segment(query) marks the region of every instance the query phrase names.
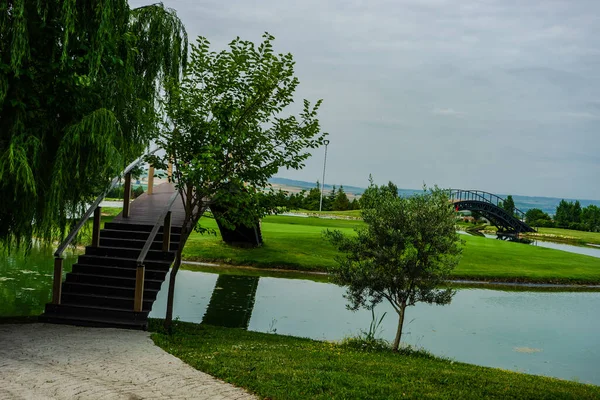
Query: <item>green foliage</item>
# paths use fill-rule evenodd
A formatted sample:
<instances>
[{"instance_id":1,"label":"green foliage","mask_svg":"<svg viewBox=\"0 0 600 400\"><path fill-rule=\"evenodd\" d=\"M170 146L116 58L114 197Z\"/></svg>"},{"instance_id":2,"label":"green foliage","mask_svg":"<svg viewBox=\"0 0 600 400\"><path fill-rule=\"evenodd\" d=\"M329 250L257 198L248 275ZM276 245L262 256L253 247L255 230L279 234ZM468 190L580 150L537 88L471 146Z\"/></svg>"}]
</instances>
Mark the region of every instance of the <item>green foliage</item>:
<instances>
[{"instance_id":1,"label":"green foliage","mask_svg":"<svg viewBox=\"0 0 600 400\"><path fill-rule=\"evenodd\" d=\"M1 0L0 5L0 201L4 207L0 211L0 241L9 245L30 244L34 235L43 240L50 241L63 234L71 215L78 214L107 187L111 179L129 162L142 153L151 136L157 129L157 110L155 106L166 78L176 80L185 64L187 53L187 40L185 31L174 11L165 8L160 4L130 10L126 0L89 1L59 0Z\"/></svg>"},{"instance_id":2,"label":"green foliage","mask_svg":"<svg viewBox=\"0 0 600 400\"><path fill-rule=\"evenodd\" d=\"M585 226L587 231L594 232L600 232L600 207L593 205L589 205L582 210L581 219Z\"/></svg>"},{"instance_id":3,"label":"green foliage","mask_svg":"<svg viewBox=\"0 0 600 400\"><path fill-rule=\"evenodd\" d=\"M513 215L514 215L515 211L515 204L512 195L508 195L500 205L508 214Z\"/></svg>"},{"instance_id":4,"label":"green foliage","mask_svg":"<svg viewBox=\"0 0 600 400\"><path fill-rule=\"evenodd\" d=\"M553 226L553 221L549 215L538 208L533 208L528 210L525 214L525 222L531 226L542 227L546 227Z\"/></svg>"},{"instance_id":5,"label":"green foliage","mask_svg":"<svg viewBox=\"0 0 600 400\"><path fill-rule=\"evenodd\" d=\"M347 287L346 297L350 303L348 307L353 310L363 307L370 309L383 300L387 300L399 315L398 333L392 349L398 349L406 307L421 302L432 304L449 304L455 291L448 287L447 280L459 261L461 252L460 240L454 226L455 215L445 192L437 188L406 198L400 197L392 190L390 185L377 187L372 183L362 196L363 204L369 206L361 211L366 227L356 229L356 236L348 236L338 230L326 231L325 236L343 255L336 257L338 265L330 270L335 282Z\"/></svg>"},{"instance_id":6,"label":"green foliage","mask_svg":"<svg viewBox=\"0 0 600 400\"><path fill-rule=\"evenodd\" d=\"M360 335L344 338L341 344L343 348L345 347L360 351L365 351L369 352L376 351L383 351L390 350L390 343L384 339L378 337L382 329L381 324L387 313L385 312L378 318L375 314L373 309L371 309L371 313L372 317L371 322L367 331L361 330Z\"/></svg>"},{"instance_id":7,"label":"green foliage","mask_svg":"<svg viewBox=\"0 0 600 400\"><path fill-rule=\"evenodd\" d=\"M579 201L572 202L568 202L563 199L556 208L555 219L557 227L578 230L594 232L600 232L600 208L594 205L589 205L582 209Z\"/></svg>"},{"instance_id":8,"label":"green foliage","mask_svg":"<svg viewBox=\"0 0 600 400\"><path fill-rule=\"evenodd\" d=\"M169 98L161 104L169 117L156 141L165 150L165 154L151 156L148 161L160 168L164 168L170 159L174 164L173 179L183 198L188 222L197 221L206 206L218 206L221 211L214 214L224 226L231 228L240 224L249 226L256 223L262 216L273 211L272 202L259 202L261 189L269 186L268 179L281 168L300 169L310 154L307 150L315 148L322 144L325 134L321 133L317 114L321 99L313 107L306 99L300 115L283 115L285 108L293 102L293 94L300 81L294 76L294 61L291 54L276 54L273 50L273 37L265 33L263 42L257 47L251 42L237 38L229 44L229 49L219 52L210 51L210 42L201 36L191 47L190 61L181 82L171 81L168 87Z\"/></svg>"},{"instance_id":9,"label":"green foliage","mask_svg":"<svg viewBox=\"0 0 600 400\"><path fill-rule=\"evenodd\" d=\"M350 202L345 192L344 191L343 186L340 186L339 190L338 190L334 201L332 207L333 211L346 211L350 209Z\"/></svg>"},{"instance_id":10,"label":"green foliage","mask_svg":"<svg viewBox=\"0 0 600 400\"><path fill-rule=\"evenodd\" d=\"M302 201L302 208L308 210L315 211L319 210L320 201L321 195L321 188L320 183L321 182L317 181L314 187L310 189ZM327 198L322 199L325 201Z\"/></svg>"}]
</instances>

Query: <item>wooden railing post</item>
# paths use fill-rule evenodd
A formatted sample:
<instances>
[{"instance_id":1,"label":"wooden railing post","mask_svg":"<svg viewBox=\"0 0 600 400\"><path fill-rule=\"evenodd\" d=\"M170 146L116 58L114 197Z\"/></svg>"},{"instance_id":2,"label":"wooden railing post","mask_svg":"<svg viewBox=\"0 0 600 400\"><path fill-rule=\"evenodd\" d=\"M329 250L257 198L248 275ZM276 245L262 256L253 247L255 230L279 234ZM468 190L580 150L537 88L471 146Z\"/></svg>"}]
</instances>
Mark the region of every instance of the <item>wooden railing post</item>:
<instances>
[{"instance_id":1,"label":"wooden railing post","mask_svg":"<svg viewBox=\"0 0 600 400\"><path fill-rule=\"evenodd\" d=\"M131 173L127 173L125 176L124 192L123 205L123 209L122 216L125 218L129 217L130 202L131 192Z\"/></svg>"},{"instance_id":2,"label":"wooden railing post","mask_svg":"<svg viewBox=\"0 0 600 400\"><path fill-rule=\"evenodd\" d=\"M148 173L147 188L147 194L149 195L153 194L154 174L154 166L150 165Z\"/></svg>"},{"instance_id":3,"label":"wooden railing post","mask_svg":"<svg viewBox=\"0 0 600 400\"><path fill-rule=\"evenodd\" d=\"M99 206L95 209L94 214L93 222L92 241L92 246L95 247L99 247L100 234L101 214L101 207Z\"/></svg>"},{"instance_id":4,"label":"wooden railing post","mask_svg":"<svg viewBox=\"0 0 600 400\"><path fill-rule=\"evenodd\" d=\"M144 287L145 265L137 265L136 276L135 294L134 303L134 312L141 312L143 308L143 297Z\"/></svg>"},{"instance_id":5,"label":"wooden railing post","mask_svg":"<svg viewBox=\"0 0 600 400\"><path fill-rule=\"evenodd\" d=\"M164 220L163 231L163 239L162 252L166 252L170 250L171 235L171 211L168 211L166 215Z\"/></svg>"},{"instance_id":6,"label":"wooden railing post","mask_svg":"<svg viewBox=\"0 0 600 400\"><path fill-rule=\"evenodd\" d=\"M63 260L61 257L55 257L54 268L53 294L52 299L52 303L57 305L61 304L61 296L62 282Z\"/></svg>"}]
</instances>

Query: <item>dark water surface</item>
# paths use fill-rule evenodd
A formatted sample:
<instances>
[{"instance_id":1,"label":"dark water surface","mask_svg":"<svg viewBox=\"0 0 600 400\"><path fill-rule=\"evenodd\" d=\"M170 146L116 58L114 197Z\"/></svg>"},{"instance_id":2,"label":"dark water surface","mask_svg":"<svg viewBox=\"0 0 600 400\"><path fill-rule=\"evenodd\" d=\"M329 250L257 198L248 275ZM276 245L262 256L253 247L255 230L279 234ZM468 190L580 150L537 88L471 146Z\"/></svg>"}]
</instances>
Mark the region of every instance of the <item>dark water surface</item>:
<instances>
[{"instance_id":1,"label":"dark water surface","mask_svg":"<svg viewBox=\"0 0 600 400\"><path fill-rule=\"evenodd\" d=\"M600 384L600 292L550 292L508 291L484 289L461 289L449 306L432 306L420 304L408 309L403 339L405 343L422 347L437 355L475 364L596 384ZM345 308L344 289L333 284L314 282L309 280L222 275L181 270L178 275L174 314L183 321L208 323L259 331L329 340L339 340L368 328L372 315L367 311L350 312ZM376 314L387 313L382 326L381 336L393 341L397 320L395 312L385 303L376 308ZM167 285L165 283L151 314L152 317L164 318Z\"/></svg>"},{"instance_id":2,"label":"dark water surface","mask_svg":"<svg viewBox=\"0 0 600 400\"><path fill-rule=\"evenodd\" d=\"M34 246L27 257L22 251L14 251L9 254L0 249L0 317L25 316L38 315L43 312L45 304L51 300L51 295L54 266L54 259L52 255L56 249L48 246ZM76 260L76 256L67 250L63 268L64 275L71 270L71 266Z\"/></svg>"}]
</instances>

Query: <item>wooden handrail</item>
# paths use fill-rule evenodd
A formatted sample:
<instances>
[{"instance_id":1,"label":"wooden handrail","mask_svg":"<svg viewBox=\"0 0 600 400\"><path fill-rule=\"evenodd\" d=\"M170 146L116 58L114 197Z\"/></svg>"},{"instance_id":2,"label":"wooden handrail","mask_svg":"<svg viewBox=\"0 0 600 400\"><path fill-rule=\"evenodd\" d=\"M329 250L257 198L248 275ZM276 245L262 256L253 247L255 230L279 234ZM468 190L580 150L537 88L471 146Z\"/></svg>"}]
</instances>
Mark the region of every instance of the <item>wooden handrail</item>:
<instances>
[{"instance_id":1,"label":"wooden handrail","mask_svg":"<svg viewBox=\"0 0 600 400\"><path fill-rule=\"evenodd\" d=\"M58 247L54 254L55 257L61 257L63 252L74 239L78 233L106 196L119 182L122 176L126 175L143 161L145 157L154 153L160 149L158 147L150 152L143 155L128 165L121 174L121 175L114 178L107 190L96 199L88 209L76 226L72 229L68 235Z\"/></svg>"},{"instance_id":2,"label":"wooden handrail","mask_svg":"<svg viewBox=\"0 0 600 400\"><path fill-rule=\"evenodd\" d=\"M158 231L167 217L170 223L170 211L175 200L180 193L176 190L172 195L166 205L150 233L150 234L144 246L141 251L137 261L137 266L143 265L144 261ZM168 233L163 229L163 235L170 235L170 229Z\"/></svg>"},{"instance_id":3,"label":"wooden handrail","mask_svg":"<svg viewBox=\"0 0 600 400\"><path fill-rule=\"evenodd\" d=\"M149 250L162 224L163 226L163 242L162 251L169 251L170 243L171 219L171 209L174 202L180 193L176 190L175 190L154 226L149 235L137 259L136 278L134 298L134 312L141 312L143 308L143 298L145 275L145 268L144 263Z\"/></svg>"}]
</instances>

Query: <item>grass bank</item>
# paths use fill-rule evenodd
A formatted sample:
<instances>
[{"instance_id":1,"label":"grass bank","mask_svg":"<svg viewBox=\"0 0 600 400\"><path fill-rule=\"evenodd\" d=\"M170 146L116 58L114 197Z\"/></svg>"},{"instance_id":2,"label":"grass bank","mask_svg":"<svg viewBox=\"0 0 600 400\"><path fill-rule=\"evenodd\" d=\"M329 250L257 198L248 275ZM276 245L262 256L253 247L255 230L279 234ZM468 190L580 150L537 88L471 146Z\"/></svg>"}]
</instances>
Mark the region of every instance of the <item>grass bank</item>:
<instances>
[{"instance_id":1,"label":"grass bank","mask_svg":"<svg viewBox=\"0 0 600 400\"><path fill-rule=\"evenodd\" d=\"M409 354L395 354L387 351L371 352L358 351L338 344L294 337L176 322L175 333L170 336L160 332L161 320L151 320L152 338L157 345L197 369L208 373L235 385L245 388L262 398L275 399L305 399L358 398L381 399L399 398L462 399L503 398L534 399L591 399L600 397L600 387L555 379L460 363L433 357L424 352L406 352Z\"/></svg>"},{"instance_id":2,"label":"grass bank","mask_svg":"<svg viewBox=\"0 0 600 400\"><path fill-rule=\"evenodd\" d=\"M600 233L596 232L588 232L557 228L538 228L538 232L526 234L525 236L532 239L548 240L553 241L576 244L577 245L593 244L600 245Z\"/></svg>"},{"instance_id":3,"label":"grass bank","mask_svg":"<svg viewBox=\"0 0 600 400\"><path fill-rule=\"evenodd\" d=\"M247 265L266 268L280 268L310 271L324 271L335 264L334 257L338 254L335 248L324 240L322 235L323 229L337 229L352 235L354 227L362 225L363 221L281 216L270 216L263 220L262 227L265 244L259 249L242 249L226 245L219 236L192 234L189 239L184 250L184 259L199 261L218 261L233 265ZM556 250L521 244L464 235L465 245L462 259L454 274L454 278L512 282L562 283L600 283L600 259ZM215 221L204 217L201 221L203 226L217 229Z\"/></svg>"}]
</instances>

